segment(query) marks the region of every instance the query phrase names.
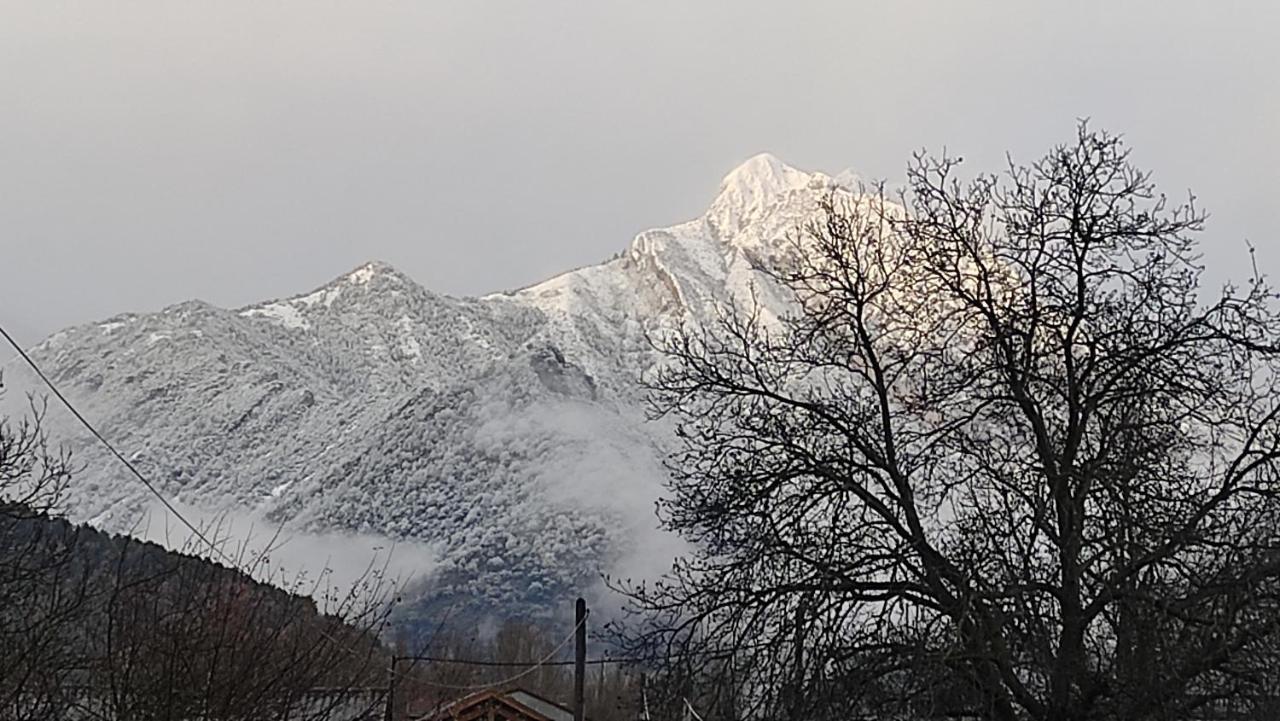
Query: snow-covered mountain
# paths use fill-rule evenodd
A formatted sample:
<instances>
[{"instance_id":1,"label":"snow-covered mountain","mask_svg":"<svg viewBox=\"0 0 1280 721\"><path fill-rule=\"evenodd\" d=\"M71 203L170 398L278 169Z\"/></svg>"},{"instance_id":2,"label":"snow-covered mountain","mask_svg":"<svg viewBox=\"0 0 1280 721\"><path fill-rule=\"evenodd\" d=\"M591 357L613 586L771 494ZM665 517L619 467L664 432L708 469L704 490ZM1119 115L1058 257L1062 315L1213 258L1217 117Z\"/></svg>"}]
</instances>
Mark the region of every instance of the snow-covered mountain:
<instances>
[{"instance_id":1,"label":"snow-covered mountain","mask_svg":"<svg viewBox=\"0 0 1280 721\"><path fill-rule=\"evenodd\" d=\"M600 572L649 573L664 559L651 510L664 478L661 462L670 429L644 421L638 379L656 360L645 337L681 323L704 324L722 302L755 294L767 315L785 312L785 297L760 270L784 253L784 241L833 187L848 187L848 177L798 171L762 154L726 175L707 213L691 221L640 233L623 252L605 263L569 272L521 290L471 299L434 294L385 264L369 263L312 292L231 311L193 300L153 314L128 314L56 333L32 354L103 432L171 497L188 506L231 509L279 521L298 531L367 533L431 544L440 557L428 590L435 600L450 599L511 614L533 612L596 583ZM85 466L69 504L72 516L115 530L133 528L153 502L144 489L64 417L57 425Z\"/></svg>"}]
</instances>

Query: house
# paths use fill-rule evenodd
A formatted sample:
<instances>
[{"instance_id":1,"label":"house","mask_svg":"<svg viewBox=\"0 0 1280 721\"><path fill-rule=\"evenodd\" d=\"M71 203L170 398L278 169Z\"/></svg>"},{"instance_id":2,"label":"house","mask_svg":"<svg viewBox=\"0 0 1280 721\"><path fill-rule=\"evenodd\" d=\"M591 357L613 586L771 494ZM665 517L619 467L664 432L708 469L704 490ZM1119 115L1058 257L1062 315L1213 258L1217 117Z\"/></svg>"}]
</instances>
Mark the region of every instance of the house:
<instances>
[{"instance_id":1,"label":"house","mask_svg":"<svg viewBox=\"0 0 1280 721\"><path fill-rule=\"evenodd\" d=\"M452 703L432 714L421 717L419 721L573 721L573 710L524 689L516 688L503 691L487 690L470 695Z\"/></svg>"}]
</instances>

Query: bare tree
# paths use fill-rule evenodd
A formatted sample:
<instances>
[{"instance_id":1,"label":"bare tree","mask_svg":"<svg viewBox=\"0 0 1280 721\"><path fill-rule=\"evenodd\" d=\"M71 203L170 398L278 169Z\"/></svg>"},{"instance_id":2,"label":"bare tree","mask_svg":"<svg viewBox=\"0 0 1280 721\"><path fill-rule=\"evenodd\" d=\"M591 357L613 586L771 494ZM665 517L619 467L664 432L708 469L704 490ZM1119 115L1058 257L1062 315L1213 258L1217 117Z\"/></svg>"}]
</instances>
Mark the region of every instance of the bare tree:
<instances>
[{"instance_id":1,"label":"bare tree","mask_svg":"<svg viewBox=\"0 0 1280 721\"><path fill-rule=\"evenodd\" d=\"M1192 202L1171 205L1132 162L1121 139L1080 125L1077 137L1032 164L964 183L955 179L958 159L916 156L900 203L877 193L832 196L775 273L795 297L795 313L777 323L731 308L714 328L688 329L658 341L668 361L651 381L651 411L677 419L682 444L660 512L665 525L692 540L696 550L657 585L627 586L633 615L621 638L632 652L667 659L669 708L688 698L705 715L723 718L825 716L888 712L1052 721L1202 718L1227 701L1238 711L1258 713L1273 689L1280 615L1280 388L1280 326L1271 291L1257 272L1242 286L1202 291L1195 238L1205 219Z\"/></svg>"},{"instance_id":2,"label":"bare tree","mask_svg":"<svg viewBox=\"0 0 1280 721\"><path fill-rule=\"evenodd\" d=\"M29 415L16 422L0 417L0 718L19 719L50 718L66 707L68 701L64 692L85 664L83 649L76 641L87 606L87 573L71 562L78 535L69 524L51 522L50 517L65 491L71 475L70 457L65 451L51 447L43 427L46 405L31 399Z\"/></svg>"},{"instance_id":3,"label":"bare tree","mask_svg":"<svg viewBox=\"0 0 1280 721\"><path fill-rule=\"evenodd\" d=\"M193 556L175 554L129 539L120 546L100 615L100 632L92 636L94 662L91 691L80 711L88 718L138 718L351 720L381 715L389 656L379 640L389 614L388 586L374 568L352 586L339 588L321 578L272 579L280 588L257 581L248 574L256 566L238 554L236 571Z\"/></svg>"}]
</instances>

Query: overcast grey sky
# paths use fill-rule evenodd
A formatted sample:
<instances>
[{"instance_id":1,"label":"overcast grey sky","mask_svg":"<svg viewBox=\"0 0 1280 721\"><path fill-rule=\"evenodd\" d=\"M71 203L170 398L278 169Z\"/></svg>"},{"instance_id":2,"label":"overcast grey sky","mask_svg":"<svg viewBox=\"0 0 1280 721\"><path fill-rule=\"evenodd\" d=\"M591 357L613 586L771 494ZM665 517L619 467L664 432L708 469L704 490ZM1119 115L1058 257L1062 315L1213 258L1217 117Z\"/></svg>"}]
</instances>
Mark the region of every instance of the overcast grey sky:
<instances>
[{"instance_id":1,"label":"overcast grey sky","mask_svg":"<svg viewBox=\"0 0 1280 721\"><path fill-rule=\"evenodd\" d=\"M1027 160L1071 134L1078 115L1128 137L1138 159L1171 195L1194 189L1213 216L1204 246L1215 280L1244 270L1246 238L1256 244L1263 268L1280 276L1280 222L1274 209L1280 175L1280 15L1274 2L635 2L248 2L0 2L0 319L29 344L60 327L198 297L227 307L305 291L368 259L383 258L434 290L465 295L515 287L612 255L641 229L674 223L701 213L726 170L765 149L794 165L898 181L912 149L948 147L969 159L970 170L996 170L1006 149Z\"/></svg>"}]
</instances>

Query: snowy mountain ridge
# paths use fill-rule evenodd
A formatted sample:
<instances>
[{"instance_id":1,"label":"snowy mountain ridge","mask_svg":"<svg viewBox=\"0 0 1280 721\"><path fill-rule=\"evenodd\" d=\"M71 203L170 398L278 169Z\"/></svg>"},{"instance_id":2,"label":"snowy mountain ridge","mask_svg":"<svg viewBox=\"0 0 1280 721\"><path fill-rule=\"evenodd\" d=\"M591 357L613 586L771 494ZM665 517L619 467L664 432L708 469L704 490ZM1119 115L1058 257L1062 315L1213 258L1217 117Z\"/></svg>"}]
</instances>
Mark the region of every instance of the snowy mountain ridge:
<instances>
[{"instance_id":1,"label":"snowy mountain ridge","mask_svg":"<svg viewBox=\"0 0 1280 721\"><path fill-rule=\"evenodd\" d=\"M688 222L641 232L619 256L518 290L469 299L431 293L386 263L370 262L308 293L230 310L191 300L152 314L126 314L54 334L32 354L85 413L171 497L199 507L235 509L310 532L356 532L431 544L442 556L425 592L432 602L464 603L511 613L533 613L597 580L600 572L644 575L661 569L663 550L675 547L653 530L652 506L665 476L662 465L670 428L644 421L637 379L656 361L645 335L683 323L706 324L720 303L756 297L766 315L786 312L787 297L761 269L777 261L791 235L830 191L849 192L855 178L799 171L768 155L756 155L728 174L705 215ZM147 494L66 418L55 421L86 467L68 507L72 516L118 531L133 528L151 504Z\"/></svg>"}]
</instances>

